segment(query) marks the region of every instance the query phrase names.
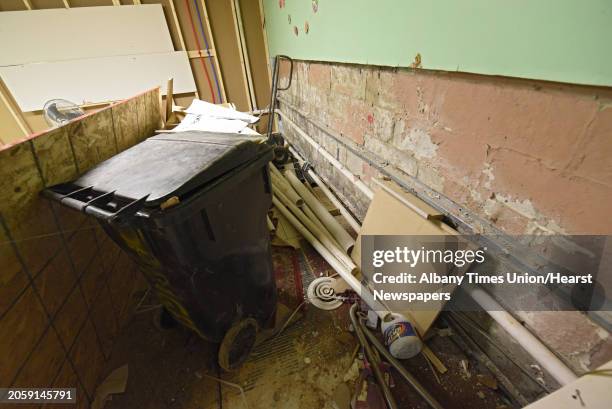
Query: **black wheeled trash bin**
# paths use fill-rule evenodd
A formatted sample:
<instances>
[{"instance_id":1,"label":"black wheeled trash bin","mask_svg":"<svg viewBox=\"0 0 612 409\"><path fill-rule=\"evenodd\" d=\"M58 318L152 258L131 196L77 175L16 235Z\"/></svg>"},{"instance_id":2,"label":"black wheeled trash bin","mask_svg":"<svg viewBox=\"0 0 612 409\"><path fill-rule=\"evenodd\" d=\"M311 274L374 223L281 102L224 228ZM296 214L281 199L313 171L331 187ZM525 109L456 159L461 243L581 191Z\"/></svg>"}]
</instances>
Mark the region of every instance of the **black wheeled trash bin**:
<instances>
[{"instance_id":1,"label":"black wheeled trash bin","mask_svg":"<svg viewBox=\"0 0 612 409\"><path fill-rule=\"evenodd\" d=\"M156 135L120 153L90 170L73 182L54 186L45 191L46 196L97 218L111 238L134 258L164 306L178 321L209 341L220 343L219 362L223 368L229 370L238 366L245 360L253 345L258 328L273 326L276 307L276 288L272 265L266 216L271 204L271 190L268 163L272 158L272 149L260 138L241 135L197 132Z\"/></svg>"}]
</instances>

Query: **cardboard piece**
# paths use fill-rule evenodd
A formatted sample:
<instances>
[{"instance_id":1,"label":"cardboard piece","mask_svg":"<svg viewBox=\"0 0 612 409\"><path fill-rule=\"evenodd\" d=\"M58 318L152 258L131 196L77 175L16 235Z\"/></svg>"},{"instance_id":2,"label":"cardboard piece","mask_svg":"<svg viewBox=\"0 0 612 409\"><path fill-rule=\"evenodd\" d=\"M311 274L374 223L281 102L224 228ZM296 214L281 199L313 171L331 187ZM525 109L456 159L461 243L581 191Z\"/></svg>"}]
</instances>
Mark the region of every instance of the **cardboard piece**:
<instances>
[{"instance_id":1,"label":"cardboard piece","mask_svg":"<svg viewBox=\"0 0 612 409\"><path fill-rule=\"evenodd\" d=\"M274 208L273 210L274 214L274 218L277 219L277 222L275 234L271 241L272 246L285 247L291 247L294 249L300 249L300 240L302 236L296 230L291 224L278 210Z\"/></svg>"},{"instance_id":2,"label":"cardboard piece","mask_svg":"<svg viewBox=\"0 0 612 409\"><path fill-rule=\"evenodd\" d=\"M375 188L375 194L368 210L350 258L361 268L361 237L365 235L417 235L421 236L458 234L455 230L446 225L439 220L434 219L430 220L421 216L380 186ZM439 303L434 310L407 310L403 311L391 310L392 312L401 313L410 319L421 336L423 336L431 326L441 310L443 303ZM431 284L412 284L409 291L419 292L424 290L431 291ZM443 291L452 292L456 286L452 284L444 285ZM466 271L469 266L465 266L459 273Z\"/></svg>"},{"instance_id":3,"label":"cardboard piece","mask_svg":"<svg viewBox=\"0 0 612 409\"><path fill-rule=\"evenodd\" d=\"M443 213L434 208L414 195L406 191L396 183L390 180L378 179L372 179L378 186L413 210L422 217L428 219L437 219L439 220L443 218Z\"/></svg>"}]
</instances>

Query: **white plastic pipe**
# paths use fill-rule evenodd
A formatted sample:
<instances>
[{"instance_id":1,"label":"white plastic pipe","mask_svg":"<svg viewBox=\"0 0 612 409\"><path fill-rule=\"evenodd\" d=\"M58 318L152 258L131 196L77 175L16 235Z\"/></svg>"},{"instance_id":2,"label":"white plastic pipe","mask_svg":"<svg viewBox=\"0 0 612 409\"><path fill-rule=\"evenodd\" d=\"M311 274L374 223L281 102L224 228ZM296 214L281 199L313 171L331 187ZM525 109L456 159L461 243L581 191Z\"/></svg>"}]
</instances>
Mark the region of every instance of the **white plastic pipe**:
<instances>
[{"instance_id":1,"label":"white plastic pipe","mask_svg":"<svg viewBox=\"0 0 612 409\"><path fill-rule=\"evenodd\" d=\"M503 328L544 368L561 384L565 385L575 381L577 377L572 370L568 367L528 330L520 324L517 320L486 292L477 286L465 286L466 292ZM286 117L282 112L279 112L284 121L294 128L295 130L335 167L354 183L356 177L311 138L293 122ZM360 188L365 195L371 199L374 195L368 187L364 185L367 190L365 191Z\"/></svg>"},{"instance_id":2,"label":"white plastic pipe","mask_svg":"<svg viewBox=\"0 0 612 409\"><path fill-rule=\"evenodd\" d=\"M471 286L462 287L499 325L503 328L545 369L562 385L568 384L576 380L577 376L555 355L539 340L509 313L483 289L477 286Z\"/></svg>"},{"instance_id":3,"label":"white plastic pipe","mask_svg":"<svg viewBox=\"0 0 612 409\"><path fill-rule=\"evenodd\" d=\"M299 207L301 207L304 205L304 201L285 179L284 176L277 176L272 171L270 174L273 188L277 189L277 190L282 192L294 203Z\"/></svg>"},{"instance_id":4,"label":"white plastic pipe","mask_svg":"<svg viewBox=\"0 0 612 409\"><path fill-rule=\"evenodd\" d=\"M346 254L343 251L327 231L322 229L299 208L288 198L281 192L275 191L274 194L297 218L334 256L337 259L345 265L352 274L357 269L351 258Z\"/></svg>"},{"instance_id":5,"label":"white plastic pipe","mask_svg":"<svg viewBox=\"0 0 612 409\"><path fill-rule=\"evenodd\" d=\"M276 196L272 196L272 200L274 205L317 251L346 282L355 292L372 310L376 312L381 319L389 313L386 309L379 301L374 299L373 295L368 288L362 285L361 283L344 264L339 261L295 216L290 212Z\"/></svg>"},{"instance_id":6,"label":"white plastic pipe","mask_svg":"<svg viewBox=\"0 0 612 409\"><path fill-rule=\"evenodd\" d=\"M350 213L345 207L335 196L326 185L320 178L312 169L308 169L308 174L314 181L328 198L339 210L347 222L356 233L359 233L361 227L359 223ZM289 146L289 150L293 155L297 159L302 163L305 161L303 159L296 150Z\"/></svg>"},{"instance_id":7,"label":"white plastic pipe","mask_svg":"<svg viewBox=\"0 0 612 409\"><path fill-rule=\"evenodd\" d=\"M284 123L286 123L292 127L300 136L315 148L317 152L327 159L331 164L353 183L364 195L370 199L373 199L373 191L362 181L346 168L335 158L330 154L319 144L309 136L296 124L292 121L280 110L275 110L282 118Z\"/></svg>"},{"instance_id":8,"label":"white plastic pipe","mask_svg":"<svg viewBox=\"0 0 612 409\"><path fill-rule=\"evenodd\" d=\"M348 253L355 243L355 241L346 231L343 227L329 212L319 201L299 180L292 172L286 172L285 175L286 178L294 189L300 196L341 246L343 250Z\"/></svg>"}]
</instances>

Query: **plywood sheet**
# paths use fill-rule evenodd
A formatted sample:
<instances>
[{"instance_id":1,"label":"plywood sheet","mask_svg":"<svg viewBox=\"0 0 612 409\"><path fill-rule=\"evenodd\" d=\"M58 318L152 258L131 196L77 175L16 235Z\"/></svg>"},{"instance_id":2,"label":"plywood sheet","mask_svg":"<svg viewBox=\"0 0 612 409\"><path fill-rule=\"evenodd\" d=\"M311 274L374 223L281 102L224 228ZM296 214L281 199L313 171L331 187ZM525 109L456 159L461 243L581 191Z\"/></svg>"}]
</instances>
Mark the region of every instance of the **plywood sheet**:
<instances>
[{"instance_id":1,"label":"plywood sheet","mask_svg":"<svg viewBox=\"0 0 612 409\"><path fill-rule=\"evenodd\" d=\"M47 62L111 56L156 53L173 51L173 46L161 5L84 7L4 12L0 13L0 66L41 62Z\"/></svg>"},{"instance_id":2,"label":"plywood sheet","mask_svg":"<svg viewBox=\"0 0 612 409\"><path fill-rule=\"evenodd\" d=\"M149 136L160 120L158 89L153 89L107 108L89 114L61 127L30 136L17 143L0 147L0 282L0 350L13 352L0 364L0 384L20 386L49 386L39 383L61 371L59 380L67 379L76 374L61 370L66 352L57 346L60 341L69 348L81 380L91 395L96 378L100 375L102 354L98 350L98 340L108 349L116 333L115 310L123 312L124 323L135 302L131 295L138 284L142 289L142 281L136 269L128 264L115 268L121 254L109 238L100 248L101 238L83 222L86 216L43 199L39 192L47 185L70 181L77 176L79 169L83 170L117 152L116 124L120 122L127 131L121 138L122 150ZM113 284L120 292L111 298L103 280L110 274L113 278ZM76 284L77 275L88 269L81 283L86 299ZM93 313L87 309L93 305L97 307ZM54 325L50 327L52 316Z\"/></svg>"},{"instance_id":3,"label":"plywood sheet","mask_svg":"<svg viewBox=\"0 0 612 409\"><path fill-rule=\"evenodd\" d=\"M225 79L225 88L227 96L227 101L234 103L239 111L248 111L251 109L244 65L242 61L233 1L214 1L212 2L207 2L207 6L216 46L216 50L223 78Z\"/></svg>"},{"instance_id":4,"label":"plywood sheet","mask_svg":"<svg viewBox=\"0 0 612 409\"><path fill-rule=\"evenodd\" d=\"M80 105L125 99L145 89L165 85L169 77L174 78L174 93L194 92L196 88L185 51L152 54L106 57L20 65L16 66L0 67L0 75L10 90L22 111L28 112L42 109L46 101L56 98L63 98Z\"/></svg>"}]
</instances>

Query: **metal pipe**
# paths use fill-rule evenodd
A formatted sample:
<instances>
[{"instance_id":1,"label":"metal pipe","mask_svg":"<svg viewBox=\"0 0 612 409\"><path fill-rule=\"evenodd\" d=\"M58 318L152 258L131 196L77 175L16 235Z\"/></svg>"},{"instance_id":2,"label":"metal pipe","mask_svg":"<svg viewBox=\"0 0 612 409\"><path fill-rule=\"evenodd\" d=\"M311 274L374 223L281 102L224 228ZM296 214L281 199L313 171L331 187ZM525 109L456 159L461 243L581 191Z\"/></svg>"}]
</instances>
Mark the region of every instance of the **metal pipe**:
<instances>
[{"instance_id":1,"label":"metal pipe","mask_svg":"<svg viewBox=\"0 0 612 409\"><path fill-rule=\"evenodd\" d=\"M388 385L385 380L370 345L367 341L364 334L360 328L356 314L357 304L353 304L350 309L349 313L352 324L360 344L364 349L365 355L373 370L376 379L379 385L388 408L391 409L397 409L398 407Z\"/></svg>"},{"instance_id":2,"label":"metal pipe","mask_svg":"<svg viewBox=\"0 0 612 409\"><path fill-rule=\"evenodd\" d=\"M419 383L417 379L412 376L398 360L391 355L391 354L369 330L363 323L361 319L356 319L357 325L353 321L353 325L360 328L360 329L370 342L400 374L406 381L408 381L421 397L434 409L443 409L440 403ZM353 320L354 308L357 308L355 303L351 308L351 320Z\"/></svg>"}]
</instances>

